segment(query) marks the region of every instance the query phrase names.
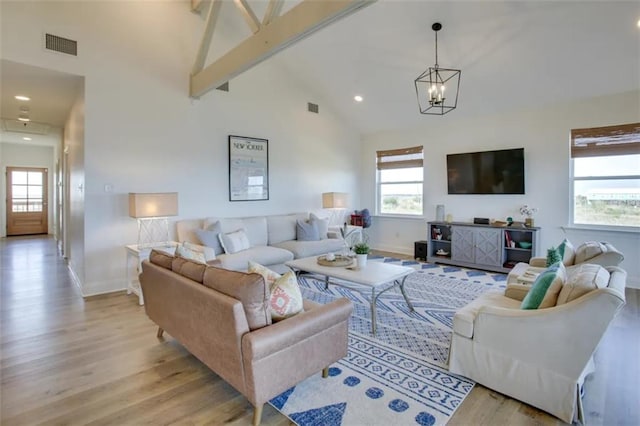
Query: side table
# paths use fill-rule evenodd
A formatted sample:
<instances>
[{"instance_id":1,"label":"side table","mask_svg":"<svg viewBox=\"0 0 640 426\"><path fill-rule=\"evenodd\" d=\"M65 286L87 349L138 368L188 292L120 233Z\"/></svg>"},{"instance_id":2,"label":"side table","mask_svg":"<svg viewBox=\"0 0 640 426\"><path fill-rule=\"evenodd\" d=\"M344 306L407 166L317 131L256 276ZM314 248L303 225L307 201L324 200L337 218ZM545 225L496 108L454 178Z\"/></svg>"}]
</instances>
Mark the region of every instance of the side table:
<instances>
[{"instance_id":1,"label":"side table","mask_svg":"<svg viewBox=\"0 0 640 426\"><path fill-rule=\"evenodd\" d=\"M144 299L138 276L141 272L141 263L149 258L150 253L152 249L158 250L174 255L176 246L180 243L173 241L169 241L161 244L150 246L140 246L136 244L126 245L125 247L127 255L126 264L127 295L133 293L137 295L139 299L139 305L144 305Z\"/></svg>"}]
</instances>

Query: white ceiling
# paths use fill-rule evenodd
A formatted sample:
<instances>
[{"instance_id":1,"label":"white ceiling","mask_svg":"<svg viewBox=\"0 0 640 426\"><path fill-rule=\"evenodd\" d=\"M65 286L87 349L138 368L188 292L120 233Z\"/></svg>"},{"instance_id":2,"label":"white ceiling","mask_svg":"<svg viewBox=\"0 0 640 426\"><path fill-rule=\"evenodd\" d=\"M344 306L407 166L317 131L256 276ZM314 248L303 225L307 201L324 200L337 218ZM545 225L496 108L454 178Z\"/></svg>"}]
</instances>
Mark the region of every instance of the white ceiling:
<instances>
[{"instance_id":1,"label":"white ceiling","mask_svg":"<svg viewBox=\"0 0 640 426\"><path fill-rule=\"evenodd\" d=\"M60 130L64 125L70 110L77 96L78 90L83 81L82 77L18 63L2 59L0 63L0 84L1 90L0 103L1 119L16 120L20 113L20 108L25 106L30 109L28 115L32 122L51 125L51 129L47 135L19 133L2 130L2 142L54 145L59 144L60 138ZM15 95L25 95L30 97L30 101L20 101L15 99ZM25 141L23 137L30 137L32 141Z\"/></svg>"},{"instance_id":2,"label":"white ceiling","mask_svg":"<svg viewBox=\"0 0 640 426\"><path fill-rule=\"evenodd\" d=\"M604 1L427 1L380 0L371 5L329 26L273 57L296 79L309 88L311 101L334 108L363 134L384 130L424 125L433 120L498 113L517 108L535 107L601 95L640 89L640 1ZM1 118L17 119L21 103L14 99L15 94L27 94L33 99L28 104L32 120L62 127L76 96L81 77L1 60ZM462 69L458 108L444 117L421 115L418 110L414 82L415 78L434 62L434 35L430 25L440 21L444 27L439 33L439 66ZM233 25L238 41L250 35L249 29L230 2L222 8L223 29ZM264 0L251 1L260 17L267 4ZM364 102L356 103L352 97L357 94L364 96ZM298 1L286 1L284 13Z\"/></svg>"},{"instance_id":3,"label":"white ceiling","mask_svg":"<svg viewBox=\"0 0 640 426\"><path fill-rule=\"evenodd\" d=\"M404 1L380 0L372 5L320 31L278 55L291 72L316 90L351 123L364 134L389 129L427 125L430 121L504 112L511 109L541 106L601 95L640 89L640 2L542 1ZM439 66L462 69L458 108L443 117L419 114L414 79L435 62L434 35L430 25L440 21L444 25L438 36ZM352 98L358 93L365 101L358 105Z\"/></svg>"}]
</instances>

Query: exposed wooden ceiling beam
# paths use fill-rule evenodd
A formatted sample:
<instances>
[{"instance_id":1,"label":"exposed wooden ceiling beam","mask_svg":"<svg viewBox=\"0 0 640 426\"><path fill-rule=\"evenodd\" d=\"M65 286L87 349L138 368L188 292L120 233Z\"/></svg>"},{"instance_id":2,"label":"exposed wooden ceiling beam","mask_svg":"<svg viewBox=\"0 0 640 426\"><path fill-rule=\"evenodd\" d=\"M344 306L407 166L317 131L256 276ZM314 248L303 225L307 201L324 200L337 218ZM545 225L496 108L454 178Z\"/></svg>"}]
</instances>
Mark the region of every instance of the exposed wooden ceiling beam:
<instances>
[{"instance_id":1,"label":"exposed wooden ceiling beam","mask_svg":"<svg viewBox=\"0 0 640 426\"><path fill-rule=\"evenodd\" d=\"M284 0L270 0L267 7L264 18L263 17L262 25L265 26L271 23L273 19L279 16L284 4Z\"/></svg>"},{"instance_id":2,"label":"exposed wooden ceiling beam","mask_svg":"<svg viewBox=\"0 0 640 426\"><path fill-rule=\"evenodd\" d=\"M205 25L205 29L194 64L192 68L192 75L193 75L199 72L203 69L210 46L222 2L222 0L211 0L211 2Z\"/></svg>"},{"instance_id":3,"label":"exposed wooden ceiling beam","mask_svg":"<svg viewBox=\"0 0 640 426\"><path fill-rule=\"evenodd\" d=\"M377 0L334 0L328 1L304 0L269 25L264 27L201 71L192 75L190 81L190 96L198 97L215 88L305 37L354 12L375 2Z\"/></svg>"},{"instance_id":4,"label":"exposed wooden ceiling beam","mask_svg":"<svg viewBox=\"0 0 640 426\"><path fill-rule=\"evenodd\" d=\"M247 0L234 0L234 2L238 8L243 17L251 29L254 34L258 32L261 28L261 24L257 17L248 3Z\"/></svg>"}]
</instances>

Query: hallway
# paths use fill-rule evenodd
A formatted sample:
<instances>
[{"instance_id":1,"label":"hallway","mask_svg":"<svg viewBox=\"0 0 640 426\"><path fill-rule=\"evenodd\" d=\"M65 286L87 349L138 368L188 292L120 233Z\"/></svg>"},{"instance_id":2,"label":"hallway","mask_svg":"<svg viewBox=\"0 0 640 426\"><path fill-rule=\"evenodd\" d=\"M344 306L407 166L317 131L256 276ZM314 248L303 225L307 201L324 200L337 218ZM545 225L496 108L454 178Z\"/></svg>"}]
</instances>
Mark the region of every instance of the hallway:
<instances>
[{"instance_id":1,"label":"hallway","mask_svg":"<svg viewBox=\"0 0 640 426\"><path fill-rule=\"evenodd\" d=\"M219 424L226 423L249 424L252 413L251 405L245 399L170 338L160 342L156 338L156 327L146 316L134 297L123 292L83 299L79 290L72 281L65 262L57 253L55 239L48 237L13 237L0 240L1 300L1 388L0 423L4 425L62 424L165 424L174 421L196 424L210 423ZM264 424L287 424L286 419L272 408L264 412Z\"/></svg>"}]
</instances>

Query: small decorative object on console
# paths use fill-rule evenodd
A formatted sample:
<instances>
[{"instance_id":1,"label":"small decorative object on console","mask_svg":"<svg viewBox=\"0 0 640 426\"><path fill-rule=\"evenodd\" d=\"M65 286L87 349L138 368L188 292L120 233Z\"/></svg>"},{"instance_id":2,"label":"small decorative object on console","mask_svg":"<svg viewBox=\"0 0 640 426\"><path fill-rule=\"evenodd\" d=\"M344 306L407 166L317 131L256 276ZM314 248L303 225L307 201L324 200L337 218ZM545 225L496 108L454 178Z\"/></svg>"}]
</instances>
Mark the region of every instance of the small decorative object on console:
<instances>
[{"instance_id":1,"label":"small decorative object on console","mask_svg":"<svg viewBox=\"0 0 640 426\"><path fill-rule=\"evenodd\" d=\"M521 215L526 217L525 218L525 226L529 227L533 227L534 225L534 221L533 216L538 210L537 208L528 206L529 205L522 205L519 210Z\"/></svg>"}]
</instances>

